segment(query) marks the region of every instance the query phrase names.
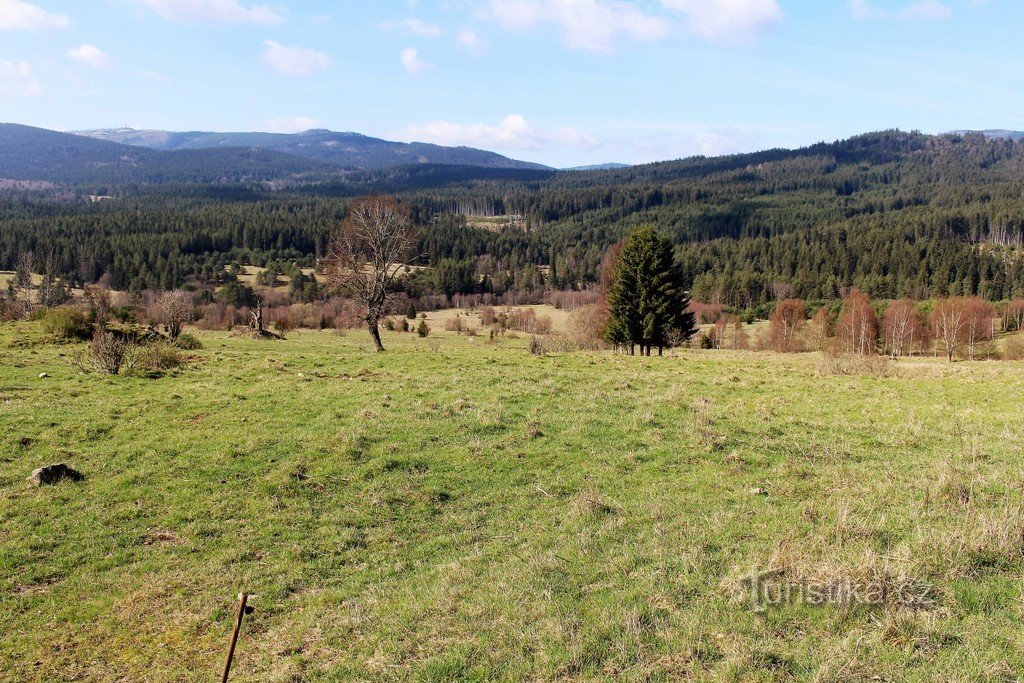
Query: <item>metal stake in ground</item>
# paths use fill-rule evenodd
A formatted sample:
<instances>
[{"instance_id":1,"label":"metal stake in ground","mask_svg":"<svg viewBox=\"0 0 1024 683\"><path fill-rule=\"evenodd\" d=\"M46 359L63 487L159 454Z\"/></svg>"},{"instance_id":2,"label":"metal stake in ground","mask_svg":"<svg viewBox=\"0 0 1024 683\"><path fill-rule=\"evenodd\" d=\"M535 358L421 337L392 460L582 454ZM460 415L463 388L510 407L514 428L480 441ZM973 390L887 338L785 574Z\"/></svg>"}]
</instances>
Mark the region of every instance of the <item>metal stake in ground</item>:
<instances>
[{"instance_id":1,"label":"metal stake in ground","mask_svg":"<svg viewBox=\"0 0 1024 683\"><path fill-rule=\"evenodd\" d=\"M243 617L246 611L246 603L250 594L244 592L239 594L238 599L238 604L231 638L222 676L221 683L227 683L232 663L233 656L235 649Z\"/></svg>"}]
</instances>

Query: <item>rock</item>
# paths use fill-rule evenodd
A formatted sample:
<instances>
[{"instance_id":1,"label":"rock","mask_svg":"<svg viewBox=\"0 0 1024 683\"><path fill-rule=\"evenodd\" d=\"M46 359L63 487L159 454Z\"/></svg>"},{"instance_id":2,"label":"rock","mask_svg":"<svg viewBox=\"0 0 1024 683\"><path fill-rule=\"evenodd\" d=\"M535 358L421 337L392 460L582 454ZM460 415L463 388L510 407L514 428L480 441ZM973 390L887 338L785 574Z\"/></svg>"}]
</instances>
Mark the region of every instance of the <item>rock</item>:
<instances>
[{"instance_id":1,"label":"rock","mask_svg":"<svg viewBox=\"0 0 1024 683\"><path fill-rule=\"evenodd\" d=\"M748 494L755 496L767 496L768 492L765 488L756 487L748 490Z\"/></svg>"},{"instance_id":2,"label":"rock","mask_svg":"<svg viewBox=\"0 0 1024 683\"><path fill-rule=\"evenodd\" d=\"M48 378L49 376L49 374L45 372L43 372L39 374L39 378L41 379Z\"/></svg>"},{"instance_id":3,"label":"rock","mask_svg":"<svg viewBox=\"0 0 1024 683\"><path fill-rule=\"evenodd\" d=\"M55 484L65 479L69 479L73 481L78 481L84 478L82 474L62 462L45 466L34 470L27 481L36 486L50 485Z\"/></svg>"}]
</instances>

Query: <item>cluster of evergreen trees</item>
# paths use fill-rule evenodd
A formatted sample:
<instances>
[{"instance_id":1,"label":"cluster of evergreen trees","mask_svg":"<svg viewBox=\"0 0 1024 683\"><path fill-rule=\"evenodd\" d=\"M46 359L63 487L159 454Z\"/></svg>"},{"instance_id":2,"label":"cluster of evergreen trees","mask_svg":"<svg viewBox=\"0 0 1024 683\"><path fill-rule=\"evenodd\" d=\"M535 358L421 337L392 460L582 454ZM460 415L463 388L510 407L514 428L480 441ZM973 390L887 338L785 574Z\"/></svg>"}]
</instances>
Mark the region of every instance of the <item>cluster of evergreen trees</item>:
<instances>
[{"instance_id":1,"label":"cluster of evergreen trees","mask_svg":"<svg viewBox=\"0 0 1024 683\"><path fill-rule=\"evenodd\" d=\"M816 300L837 297L844 287L855 286L876 298L978 295L994 301L1024 296L1024 143L972 135L935 137L890 131L794 151L778 150L710 159L698 158L616 170L558 173L435 166L349 174L345 180L280 191L250 185L124 186L64 188L52 192L6 191L0 195L0 268L11 269L19 252L55 253L58 273L75 284L104 276L118 289L172 288L192 276L214 280L227 264L285 262L310 267L323 250L329 231L341 219L349 197L372 190L397 192L421 230L416 263L435 267L408 280L415 293L483 293L536 288L579 289L598 281L603 254L635 227L648 224L668 236L694 299L753 309L775 299L779 282L787 284L792 295ZM473 226L465 216L517 215L522 226L493 230ZM118 198L92 205L80 199L99 190Z\"/></svg>"}]
</instances>

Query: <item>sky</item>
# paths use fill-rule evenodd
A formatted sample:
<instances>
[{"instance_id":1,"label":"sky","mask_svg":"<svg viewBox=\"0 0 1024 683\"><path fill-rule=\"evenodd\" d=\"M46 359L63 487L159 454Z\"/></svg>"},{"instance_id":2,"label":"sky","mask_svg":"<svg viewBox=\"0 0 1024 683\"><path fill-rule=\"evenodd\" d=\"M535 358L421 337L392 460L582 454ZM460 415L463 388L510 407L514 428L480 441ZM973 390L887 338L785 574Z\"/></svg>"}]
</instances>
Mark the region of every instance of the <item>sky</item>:
<instances>
[{"instance_id":1,"label":"sky","mask_svg":"<svg viewBox=\"0 0 1024 683\"><path fill-rule=\"evenodd\" d=\"M0 0L0 120L60 130L130 127L143 129L294 132L314 128L357 132L386 139L472 146L558 167L611 162L633 163L804 145L890 128L937 133L960 129L1024 128L1023 2L1017 0L109 0Z\"/></svg>"}]
</instances>

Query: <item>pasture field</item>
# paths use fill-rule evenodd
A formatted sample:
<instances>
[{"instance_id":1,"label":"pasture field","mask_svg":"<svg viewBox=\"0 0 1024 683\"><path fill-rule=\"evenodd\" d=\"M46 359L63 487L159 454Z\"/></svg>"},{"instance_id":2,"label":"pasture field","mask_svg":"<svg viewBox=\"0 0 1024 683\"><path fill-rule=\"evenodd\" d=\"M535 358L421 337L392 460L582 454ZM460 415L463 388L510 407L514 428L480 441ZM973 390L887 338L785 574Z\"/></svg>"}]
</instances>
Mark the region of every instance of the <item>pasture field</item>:
<instances>
[{"instance_id":1,"label":"pasture field","mask_svg":"<svg viewBox=\"0 0 1024 683\"><path fill-rule=\"evenodd\" d=\"M238 591L256 593L239 642L231 681L1011 681L1024 674L1024 517L1024 363L912 361L845 375L814 354L682 351L659 359L596 352L531 356L520 339L385 333L386 354L375 354L364 332L295 332L283 341L255 341L207 331L191 365L158 375L110 377L80 372L69 360L79 346L49 341L36 323L0 324L0 681L210 681L219 676ZM846 585L878 591L870 601L756 601L742 581L757 570L789 585ZM63 461L83 472L85 480L35 488L24 481L34 467Z\"/></svg>"}]
</instances>

